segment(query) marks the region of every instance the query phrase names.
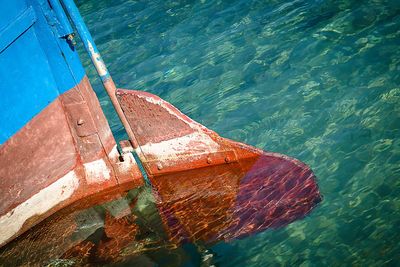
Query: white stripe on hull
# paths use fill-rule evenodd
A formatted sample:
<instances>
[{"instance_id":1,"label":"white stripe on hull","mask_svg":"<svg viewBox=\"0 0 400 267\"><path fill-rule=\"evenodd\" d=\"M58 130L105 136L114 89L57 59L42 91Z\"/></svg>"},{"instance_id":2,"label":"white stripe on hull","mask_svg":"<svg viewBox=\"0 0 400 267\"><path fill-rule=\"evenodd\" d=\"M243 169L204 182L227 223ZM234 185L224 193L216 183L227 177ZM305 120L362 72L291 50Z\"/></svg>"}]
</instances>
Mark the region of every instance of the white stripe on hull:
<instances>
[{"instance_id":1,"label":"white stripe on hull","mask_svg":"<svg viewBox=\"0 0 400 267\"><path fill-rule=\"evenodd\" d=\"M49 186L41 190L30 198L16 207L6 214L0 217L0 245L8 240L20 231L26 221L36 215L44 214L55 206L71 197L75 191L79 186L79 180L74 171L70 171L65 175Z\"/></svg>"}]
</instances>

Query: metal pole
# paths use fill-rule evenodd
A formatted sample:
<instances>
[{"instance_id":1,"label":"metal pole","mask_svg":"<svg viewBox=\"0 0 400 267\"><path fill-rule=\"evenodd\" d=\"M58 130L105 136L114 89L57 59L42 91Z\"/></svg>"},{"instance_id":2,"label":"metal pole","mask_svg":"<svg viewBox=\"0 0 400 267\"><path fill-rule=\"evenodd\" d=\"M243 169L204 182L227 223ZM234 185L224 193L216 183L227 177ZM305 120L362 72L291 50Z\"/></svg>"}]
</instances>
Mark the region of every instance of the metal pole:
<instances>
[{"instance_id":1,"label":"metal pole","mask_svg":"<svg viewBox=\"0 0 400 267\"><path fill-rule=\"evenodd\" d=\"M101 79L103 84L120 119L134 147L137 148L138 144L127 120L116 97L116 87L108 70L93 40L91 35L84 22L73 0L61 0L70 18L75 26L78 33L83 43L85 48L89 55L93 64L95 67L97 72Z\"/></svg>"}]
</instances>

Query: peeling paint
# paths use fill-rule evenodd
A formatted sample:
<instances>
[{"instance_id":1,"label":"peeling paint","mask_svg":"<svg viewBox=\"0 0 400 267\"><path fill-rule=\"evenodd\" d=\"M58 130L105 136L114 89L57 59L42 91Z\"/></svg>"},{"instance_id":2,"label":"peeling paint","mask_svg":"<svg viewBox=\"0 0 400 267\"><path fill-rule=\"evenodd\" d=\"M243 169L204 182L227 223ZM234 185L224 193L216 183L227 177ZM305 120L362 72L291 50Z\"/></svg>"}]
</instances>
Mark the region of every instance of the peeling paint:
<instances>
[{"instance_id":1,"label":"peeling paint","mask_svg":"<svg viewBox=\"0 0 400 267\"><path fill-rule=\"evenodd\" d=\"M128 174L129 172L133 172L132 171L133 166L137 165L137 163L135 159L131 153L128 153L123 155L124 161L119 163L118 165L119 167L119 171L122 173Z\"/></svg>"},{"instance_id":2,"label":"peeling paint","mask_svg":"<svg viewBox=\"0 0 400 267\"><path fill-rule=\"evenodd\" d=\"M191 128L195 130L204 130L209 132L212 130L210 130L204 126L188 117L177 109L171 105L171 104L156 96L146 95L144 93L140 94L135 95L141 99L145 99L148 102L162 107L171 115L184 122Z\"/></svg>"},{"instance_id":3,"label":"peeling paint","mask_svg":"<svg viewBox=\"0 0 400 267\"><path fill-rule=\"evenodd\" d=\"M89 48L91 58L98 72L101 77L109 75L106 67L99 53L95 51L93 46L90 41L87 41L87 44Z\"/></svg>"},{"instance_id":4,"label":"peeling paint","mask_svg":"<svg viewBox=\"0 0 400 267\"><path fill-rule=\"evenodd\" d=\"M45 213L60 203L70 198L79 185L79 180L74 171L69 171L66 175L47 187L41 190L30 198L16 207L0 218L0 244L2 244L18 233L28 219L36 215L40 215Z\"/></svg>"},{"instance_id":5,"label":"peeling paint","mask_svg":"<svg viewBox=\"0 0 400 267\"><path fill-rule=\"evenodd\" d=\"M118 160L120 155L120 153L118 151L117 146L116 144L112 149L108 155L108 158L113 161L116 162L120 161Z\"/></svg>"},{"instance_id":6,"label":"peeling paint","mask_svg":"<svg viewBox=\"0 0 400 267\"><path fill-rule=\"evenodd\" d=\"M110 170L103 159L99 159L88 163L83 164L86 174L86 180L88 184L102 183L103 182L110 179L111 175Z\"/></svg>"},{"instance_id":7,"label":"peeling paint","mask_svg":"<svg viewBox=\"0 0 400 267\"><path fill-rule=\"evenodd\" d=\"M207 153L213 153L218 152L220 147L218 143L217 143L207 135L203 133L199 132L196 132L180 137L164 141L157 143L148 143L140 147L141 151L146 155L150 155L161 160L162 159L174 158L181 154L189 154L191 155Z\"/></svg>"}]
</instances>

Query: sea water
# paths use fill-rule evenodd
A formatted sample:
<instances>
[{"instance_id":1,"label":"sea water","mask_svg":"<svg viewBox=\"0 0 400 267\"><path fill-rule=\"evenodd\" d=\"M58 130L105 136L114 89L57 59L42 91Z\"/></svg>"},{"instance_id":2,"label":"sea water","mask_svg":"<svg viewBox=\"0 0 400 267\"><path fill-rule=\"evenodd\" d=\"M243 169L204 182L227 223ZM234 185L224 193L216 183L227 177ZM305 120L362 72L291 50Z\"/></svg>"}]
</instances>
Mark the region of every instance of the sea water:
<instances>
[{"instance_id":1,"label":"sea water","mask_svg":"<svg viewBox=\"0 0 400 267\"><path fill-rule=\"evenodd\" d=\"M187 115L223 136L266 150L290 155L308 164L315 171L324 201L307 217L279 230L270 230L239 240L219 243L206 248L206 254L197 257L191 249L187 249L188 260L181 264L187 266L209 265L222 266L395 266L400 264L400 142L400 2L396 0L286 1L222 0L174 1L80 0L78 6L118 87L147 91L158 95L174 105ZM88 59L80 48L88 73L117 140L127 138L119 121ZM168 254L163 254L154 265L169 266Z\"/></svg>"}]
</instances>

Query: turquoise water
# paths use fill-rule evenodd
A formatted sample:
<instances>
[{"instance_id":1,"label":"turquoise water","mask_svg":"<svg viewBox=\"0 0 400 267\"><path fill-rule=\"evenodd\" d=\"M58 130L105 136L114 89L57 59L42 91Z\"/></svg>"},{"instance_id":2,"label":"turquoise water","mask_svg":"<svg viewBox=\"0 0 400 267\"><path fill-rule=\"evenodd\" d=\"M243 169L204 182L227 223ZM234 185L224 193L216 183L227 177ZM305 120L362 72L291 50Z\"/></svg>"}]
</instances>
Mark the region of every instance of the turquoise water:
<instances>
[{"instance_id":1,"label":"turquoise water","mask_svg":"<svg viewBox=\"0 0 400 267\"><path fill-rule=\"evenodd\" d=\"M117 1L79 1L79 7L117 85L122 88L144 90L158 95L176 106L187 115L224 136L270 151L283 153L297 158L308 164L315 171L324 200L308 217L279 230L271 230L240 240L217 244L208 248L212 256L212 264L220 266L397 266L400 261L400 142L399 137L400 115L400 7L399 1L249 1L222 1L212 0L190 1ZM112 129L118 139L127 138L96 76L93 68L89 67L89 76L111 123ZM189 262L184 265L197 267L198 261ZM156 263L161 266L167 265L167 258ZM89 60L85 57L85 64L89 66Z\"/></svg>"}]
</instances>

